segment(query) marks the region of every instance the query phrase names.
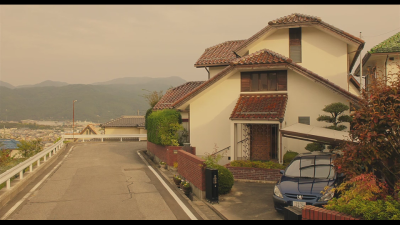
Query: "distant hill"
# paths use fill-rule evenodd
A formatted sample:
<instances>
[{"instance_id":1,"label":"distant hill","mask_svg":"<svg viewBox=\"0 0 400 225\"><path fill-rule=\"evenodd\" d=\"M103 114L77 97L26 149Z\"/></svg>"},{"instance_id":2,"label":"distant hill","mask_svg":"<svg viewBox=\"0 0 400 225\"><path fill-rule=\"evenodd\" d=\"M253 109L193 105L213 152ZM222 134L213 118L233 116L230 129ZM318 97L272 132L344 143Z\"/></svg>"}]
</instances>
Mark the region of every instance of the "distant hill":
<instances>
[{"instance_id":1,"label":"distant hill","mask_svg":"<svg viewBox=\"0 0 400 225\"><path fill-rule=\"evenodd\" d=\"M23 119L46 120L72 120L72 101L76 99L75 108L75 120L84 120L103 123L121 116L122 115L136 115L138 110L140 110L140 115L144 115L145 111L150 107L141 95L148 93L142 89L153 91L158 91L162 90L164 94L170 87L175 87L187 82L180 77L173 77L171 78L153 78L148 81L134 84L113 84L93 85L73 84L57 87L42 87L20 88L11 89L0 85L0 91L1 95L0 102L1 107L0 112L0 120L14 121L18 121Z\"/></svg>"},{"instance_id":2,"label":"distant hill","mask_svg":"<svg viewBox=\"0 0 400 225\"><path fill-rule=\"evenodd\" d=\"M12 85L6 82L2 81L0 81L0 86L5 87L12 89L16 88Z\"/></svg>"},{"instance_id":3,"label":"distant hill","mask_svg":"<svg viewBox=\"0 0 400 225\"><path fill-rule=\"evenodd\" d=\"M61 82L57 81L45 80L47 81L44 81L40 83L33 85L20 85L15 88L26 88L30 87L28 88L35 87L59 87L69 85L69 84L65 82Z\"/></svg>"},{"instance_id":4,"label":"distant hill","mask_svg":"<svg viewBox=\"0 0 400 225\"><path fill-rule=\"evenodd\" d=\"M165 83L163 82L181 83L179 82L183 83L186 81L181 78L176 76L172 76L172 77L159 78L143 77L132 77L118 78L108 81L104 82L100 82L92 83L94 85L101 85L120 84L142 84L152 82L158 82Z\"/></svg>"}]
</instances>

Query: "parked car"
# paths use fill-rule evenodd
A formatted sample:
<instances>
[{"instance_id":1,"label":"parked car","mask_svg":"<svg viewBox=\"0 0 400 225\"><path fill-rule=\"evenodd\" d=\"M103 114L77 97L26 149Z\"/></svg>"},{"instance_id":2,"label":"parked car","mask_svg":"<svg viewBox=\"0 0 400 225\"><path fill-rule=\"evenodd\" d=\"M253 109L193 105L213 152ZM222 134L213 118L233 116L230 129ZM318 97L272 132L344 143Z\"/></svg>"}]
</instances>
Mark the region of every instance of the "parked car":
<instances>
[{"instance_id":1,"label":"parked car","mask_svg":"<svg viewBox=\"0 0 400 225\"><path fill-rule=\"evenodd\" d=\"M283 210L284 207L289 206L295 206L301 208L306 205L321 206L325 204L334 197L334 192L330 190L342 182L342 176L337 174L334 168L332 161L336 155L331 153L326 153L314 152L312 153L306 153L297 155L285 170L281 170L282 176L275 186L273 196L274 206L277 211ZM329 187L324 194L321 193L327 185Z\"/></svg>"}]
</instances>

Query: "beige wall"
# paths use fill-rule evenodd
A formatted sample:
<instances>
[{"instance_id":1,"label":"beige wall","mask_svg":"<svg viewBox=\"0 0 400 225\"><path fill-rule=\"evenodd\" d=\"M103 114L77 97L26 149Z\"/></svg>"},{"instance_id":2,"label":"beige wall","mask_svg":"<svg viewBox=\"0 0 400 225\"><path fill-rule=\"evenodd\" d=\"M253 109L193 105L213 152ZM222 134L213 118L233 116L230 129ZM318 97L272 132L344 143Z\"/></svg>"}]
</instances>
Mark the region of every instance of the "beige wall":
<instances>
[{"instance_id":1,"label":"beige wall","mask_svg":"<svg viewBox=\"0 0 400 225\"><path fill-rule=\"evenodd\" d=\"M315 73L323 77L324 77L347 90L347 43L320 30L313 27L302 27L302 62L298 64ZM276 52L289 58L289 28L284 28L276 31L264 39L260 40L249 49L250 54L265 48Z\"/></svg>"},{"instance_id":2,"label":"beige wall","mask_svg":"<svg viewBox=\"0 0 400 225\"><path fill-rule=\"evenodd\" d=\"M105 129L105 133L106 135L115 134L140 134L140 129L135 127L106 127Z\"/></svg>"},{"instance_id":3,"label":"beige wall","mask_svg":"<svg viewBox=\"0 0 400 225\"><path fill-rule=\"evenodd\" d=\"M213 77L227 67L228 66L216 66L212 67L208 67L210 74L210 78L212 78Z\"/></svg>"},{"instance_id":4,"label":"beige wall","mask_svg":"<svg viewBox=\"0 0 400 225\"><path fill-rule=\"evenodd\" d=\"M349 80L349 92L357 96L360 96L360 92Z\"/></svg>"},{"instance_id":5,"label":"beige wall","mask_svg":"<svg viewBox=\"0 0 400 225\"><path fill-rule=\"evenodd\" d=\"M216 143L220 150L231 145L231 121L229 118L240 94L240 72L236 72L225 80L217 83L203 93L196 97L190 105L190 123L191 145L196 147L197 155L203 156L206 153L211 153L214 149ZM329 124L316 121L316 118L323 113L322 109L325 105L339 101L348 104L348 102L344 97L309 79L290 70L288 72L288 99L283 127L289 126L298 122L298 116L310 116L310 125L323 127ZM307 152L304 148L308 142L293 139L283 138L283 154L288 150L300 152ZM261 92L264 93L278 93L276 92ZM227 162L226 157L222 163ZM232 156L231 152L228 156Z\"/></svg>"},{"instance_id":6,"label":"beige wall","mask_svg":"<svg viewBox=\"0 0 400 225\"><path fill-rule=\"evenodd\" d=\"M287 29L279 29L274 32L263 40L259 40L257 44L256 42L249 50L249 54L250 54L265 48L271 50L287 57L289 57L289 30Z\"/></svg>"}]
</instances>

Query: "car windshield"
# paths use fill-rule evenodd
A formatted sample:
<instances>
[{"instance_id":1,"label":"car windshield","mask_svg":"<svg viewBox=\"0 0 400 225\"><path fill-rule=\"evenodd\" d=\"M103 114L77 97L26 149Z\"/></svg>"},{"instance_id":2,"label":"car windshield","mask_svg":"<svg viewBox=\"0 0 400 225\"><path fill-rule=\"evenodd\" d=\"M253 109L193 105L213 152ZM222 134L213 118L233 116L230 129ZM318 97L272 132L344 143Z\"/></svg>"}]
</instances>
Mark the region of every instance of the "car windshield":
<instances>
[{"instance_id":1,"label":"car windshield","mask_svg":"<svg viewBox=\"0 0 400 225\"><path fill-rule=\"evenodd\" d=\"M333 166L331 163L331 159L327 157L310 157L308 158L300 158L292 162L285 172L285 176L296 177L310 178L327 179L331 179L335 177L335 171Z\"/></svg>"}]
</instances>

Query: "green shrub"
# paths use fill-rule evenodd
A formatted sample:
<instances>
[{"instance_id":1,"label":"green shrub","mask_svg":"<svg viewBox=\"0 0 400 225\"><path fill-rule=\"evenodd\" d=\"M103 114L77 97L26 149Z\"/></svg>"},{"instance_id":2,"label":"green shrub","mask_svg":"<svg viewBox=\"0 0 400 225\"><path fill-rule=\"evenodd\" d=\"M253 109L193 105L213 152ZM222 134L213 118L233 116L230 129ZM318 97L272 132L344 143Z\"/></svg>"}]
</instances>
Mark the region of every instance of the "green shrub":
<instances>
[{"instance_id":1,"label":"green shrub","mask_svg":"<svg viewBox=\"0 0 400 225\"><path fill-rule=\"evenodd\" d=\"M354 217L360 217L367 220L400 220L400 203L399 199L394 199L392 196L388 195L388 188L386 184L381 182L376 176L372 174L362 174L347 181L340 184L337 188L333 189L335 192L340 194L339 198L334 198L328 202L328 204L324 207L327 209L336 211L350 215Z\"/></svg>"},{"instance_id":2,"label":"green shrub","mask_svg":"<svg viewBox=\"0 0 400 225\"><path fill-rule=\"evenodd\" d=\"M218 190L219 194L225 194L229 193L231 189L234 184L234 179L233 175L228 169L223 166L219 165L216 165L216 169L218 169Z\"/></svg>"},{"instance_id":3,"label":"green shrub","mask_svg":"<svg viewBox=\"0 0 400 225\"><path fill-rule=\"evenodd\" d=\"M149 141L155 144L166 146L179 146L178 140L179 138L178 131L184 128L180 125L182 122L181 114L177 110L165 109L160 111L153 111L147 118L146 124L147 128L147 137Z\"/></svg>"},{"instance_id":4,"label":"green shrub","mask_svg":"<svg viewBox=\"0 0 400 225\"><path fill-rule=\"evenodd\" d=\"M234 160L236 161L232 161L230 165L234 167L247 167L256 168L273 169L285 169L285 166L275 162L269 161L265 162L259 161L239 160Z\"/></svg>"},{"instance_id":5,"label":"green shrub","mask_svg":"<svg viewBox=\"0 0 400 225\"><path fill-rule=\"evenodd\" d=\"M288 151L284 154L283 159L284 164L289 163L300 153L295 152L288 150L290 151Z\"/></svg>"},{"instance_id":6,"label":"green shrub","mask_svg":"<svg viewBox=\"0 0 400 225\"><path fill-rule=\"evenodd\" d=\"M311 152L317 151L321 151L325 149L325 145L320 143L314 142L312 143L310 143L306 145L305 149Z\"/></svg>"}]
</instances>

